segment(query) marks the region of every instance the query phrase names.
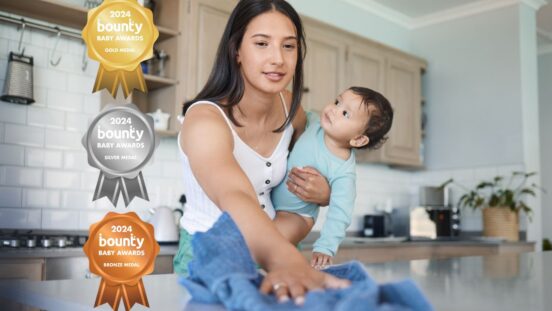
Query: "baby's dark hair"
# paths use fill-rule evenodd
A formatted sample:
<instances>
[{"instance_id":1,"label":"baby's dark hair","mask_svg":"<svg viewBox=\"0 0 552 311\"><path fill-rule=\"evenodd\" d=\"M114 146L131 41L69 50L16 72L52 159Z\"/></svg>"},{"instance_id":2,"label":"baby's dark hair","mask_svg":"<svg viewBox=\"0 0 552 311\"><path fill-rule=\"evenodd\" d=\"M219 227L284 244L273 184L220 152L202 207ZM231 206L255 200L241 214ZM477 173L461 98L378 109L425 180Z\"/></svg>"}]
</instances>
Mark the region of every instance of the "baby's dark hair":
<instances>
[{"instance_id":1,"label":"baby's dark hair","mask_svg":"<svg viewBox=\"0 0 552 311\"><path fill-rule=\"evenodd\" d=\"M354 94L358 95L362 98L362 102L370 114L369 120L363 134L369 138L369 143L357 149L367 149L374 150L379 148L386 142L388 138L387 134L392 126L393 116L393 109L387 99L380 93L368 88L362 87L354 86L349 88Z\"/></svg>"}]
</instances>

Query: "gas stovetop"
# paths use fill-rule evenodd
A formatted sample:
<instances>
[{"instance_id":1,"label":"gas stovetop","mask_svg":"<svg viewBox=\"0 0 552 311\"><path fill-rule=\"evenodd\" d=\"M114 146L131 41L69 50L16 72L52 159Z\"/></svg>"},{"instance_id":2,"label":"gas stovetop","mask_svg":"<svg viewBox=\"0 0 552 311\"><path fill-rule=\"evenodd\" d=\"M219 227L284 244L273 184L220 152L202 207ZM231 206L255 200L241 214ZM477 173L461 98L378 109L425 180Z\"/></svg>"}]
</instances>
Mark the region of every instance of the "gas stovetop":
<instances>
[{"instance_id":1,"label":"gas stovetop","mask_svg":"<svg viewBox=\"0 0 552 311\"><path fill-rule=\"evenodd\" d=\"M0 248L61 248L82 247L87 240L87 236L81 235L64 235L27 234L23 235L6 235L0 236Z\"/></svg>"}]
</instances>

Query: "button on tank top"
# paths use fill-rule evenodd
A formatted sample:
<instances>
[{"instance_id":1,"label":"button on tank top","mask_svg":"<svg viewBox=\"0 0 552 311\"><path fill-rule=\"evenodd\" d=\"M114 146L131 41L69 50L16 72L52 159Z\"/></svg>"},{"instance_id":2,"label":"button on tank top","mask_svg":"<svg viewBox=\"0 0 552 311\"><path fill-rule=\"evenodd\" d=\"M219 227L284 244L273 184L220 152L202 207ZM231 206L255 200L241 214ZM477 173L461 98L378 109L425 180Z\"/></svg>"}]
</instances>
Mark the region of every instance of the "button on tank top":
<instances>
[{"instance_id":1,"label":"button on tank top","mask_svg":"<svg viewBox=\"0 0 552 311\"><path fill-rule=\"evenodd\" d=\"M225 119L232 133L234 141L233 155L247 176L256 192L258 200L258 208L263 209L272 220L276 214L270 199L270 191L282 181L286 174L288 148L294 131L291 124L286 127L281 136L280 140L272 154L268 157L261 156L242 140L235 131L231 122L222 109L215 103L208 101L198 101L187 109L191 109L198 105L211 105L217 108ZM220 209L211 201L198 183L193 174L187 157L180 145L180 132L178 142L183 167L184 185L184 192L187 198L186 208L180 222L180 226L191 234L206 231L210 228L222 213ZM288 112L282 93L280 96L287 118ZM227 183L232 181L221 181L221 188ZM185 118L180 118L181 122L185 122Z\"/></svg>"}]
</instances>

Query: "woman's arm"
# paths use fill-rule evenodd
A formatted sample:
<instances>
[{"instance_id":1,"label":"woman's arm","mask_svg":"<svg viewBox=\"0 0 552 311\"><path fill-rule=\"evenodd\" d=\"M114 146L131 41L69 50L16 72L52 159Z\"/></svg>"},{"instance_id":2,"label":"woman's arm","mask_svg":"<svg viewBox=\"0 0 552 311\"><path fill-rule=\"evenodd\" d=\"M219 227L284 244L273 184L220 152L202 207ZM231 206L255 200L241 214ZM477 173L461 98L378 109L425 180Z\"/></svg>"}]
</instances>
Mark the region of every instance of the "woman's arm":
<instances>
[{"instance_id":1,"label":"woman's arm","mask_svg":"<svg viewBox=\"0 0 552 311\"><path fill-rule=\"evenodd\" d=\"M286 182L288 190L304 201L316 204L322 206L327 206L329 203L331 190L328 182L325 177L320 174L316 169L311 167L303 168L294 167L288 174L288 178ZM305 110L300 106L292 123L294 130L294 132L290 146L290 151L305 129L307 120ZM291 92L286 92L285 96L288 103L291 101Z\"/></svg>"},{"instance_id":2,"label":"woman's arm","mask_svg":"<svg viewBox=\"0 0 552 311\"><path fill-rule=\"evenodd\" d=\"M346 282L318 272L311 268L296 248L289 243L281 236L272 222L262 210L259 205L255 192L249 180L233 156L233 138L228 126L218 110L214 107L204 106L194 108L188 111L181 132L181 145L188 158L193 174L207 195L220 209L229 213L240 229L251 252L254 259L269 271L261 288L266 293L276 284L283 284L288 286L281 287L276 294L283 299L289 295L295 298L303 297L305 289L312 289L325 286L345 286Z\"/></svg>"}]
</instances>

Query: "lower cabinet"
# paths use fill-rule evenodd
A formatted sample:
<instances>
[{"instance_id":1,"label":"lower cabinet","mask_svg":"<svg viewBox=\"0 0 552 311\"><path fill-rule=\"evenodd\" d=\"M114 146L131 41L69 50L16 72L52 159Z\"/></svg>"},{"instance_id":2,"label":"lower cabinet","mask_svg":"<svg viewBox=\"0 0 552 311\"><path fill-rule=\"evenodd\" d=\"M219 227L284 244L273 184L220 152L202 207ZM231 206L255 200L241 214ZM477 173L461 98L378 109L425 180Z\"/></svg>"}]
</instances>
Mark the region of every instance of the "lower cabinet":
<instances>
[{"instance_id":1,"label":"lower cabinet","mask_svg":"<svg viewBox=\"0 0 552 311\"><path fill-rule=\"evenodd\" d=\"M39 281L43 279L44 265L44 259L27 259L23 260L19 259L0 259L0 280L26 280ZM37 311L38 309L23 305L10 301L0 299L0 310L27 311Z\"/></svg>"}]
</instances>

